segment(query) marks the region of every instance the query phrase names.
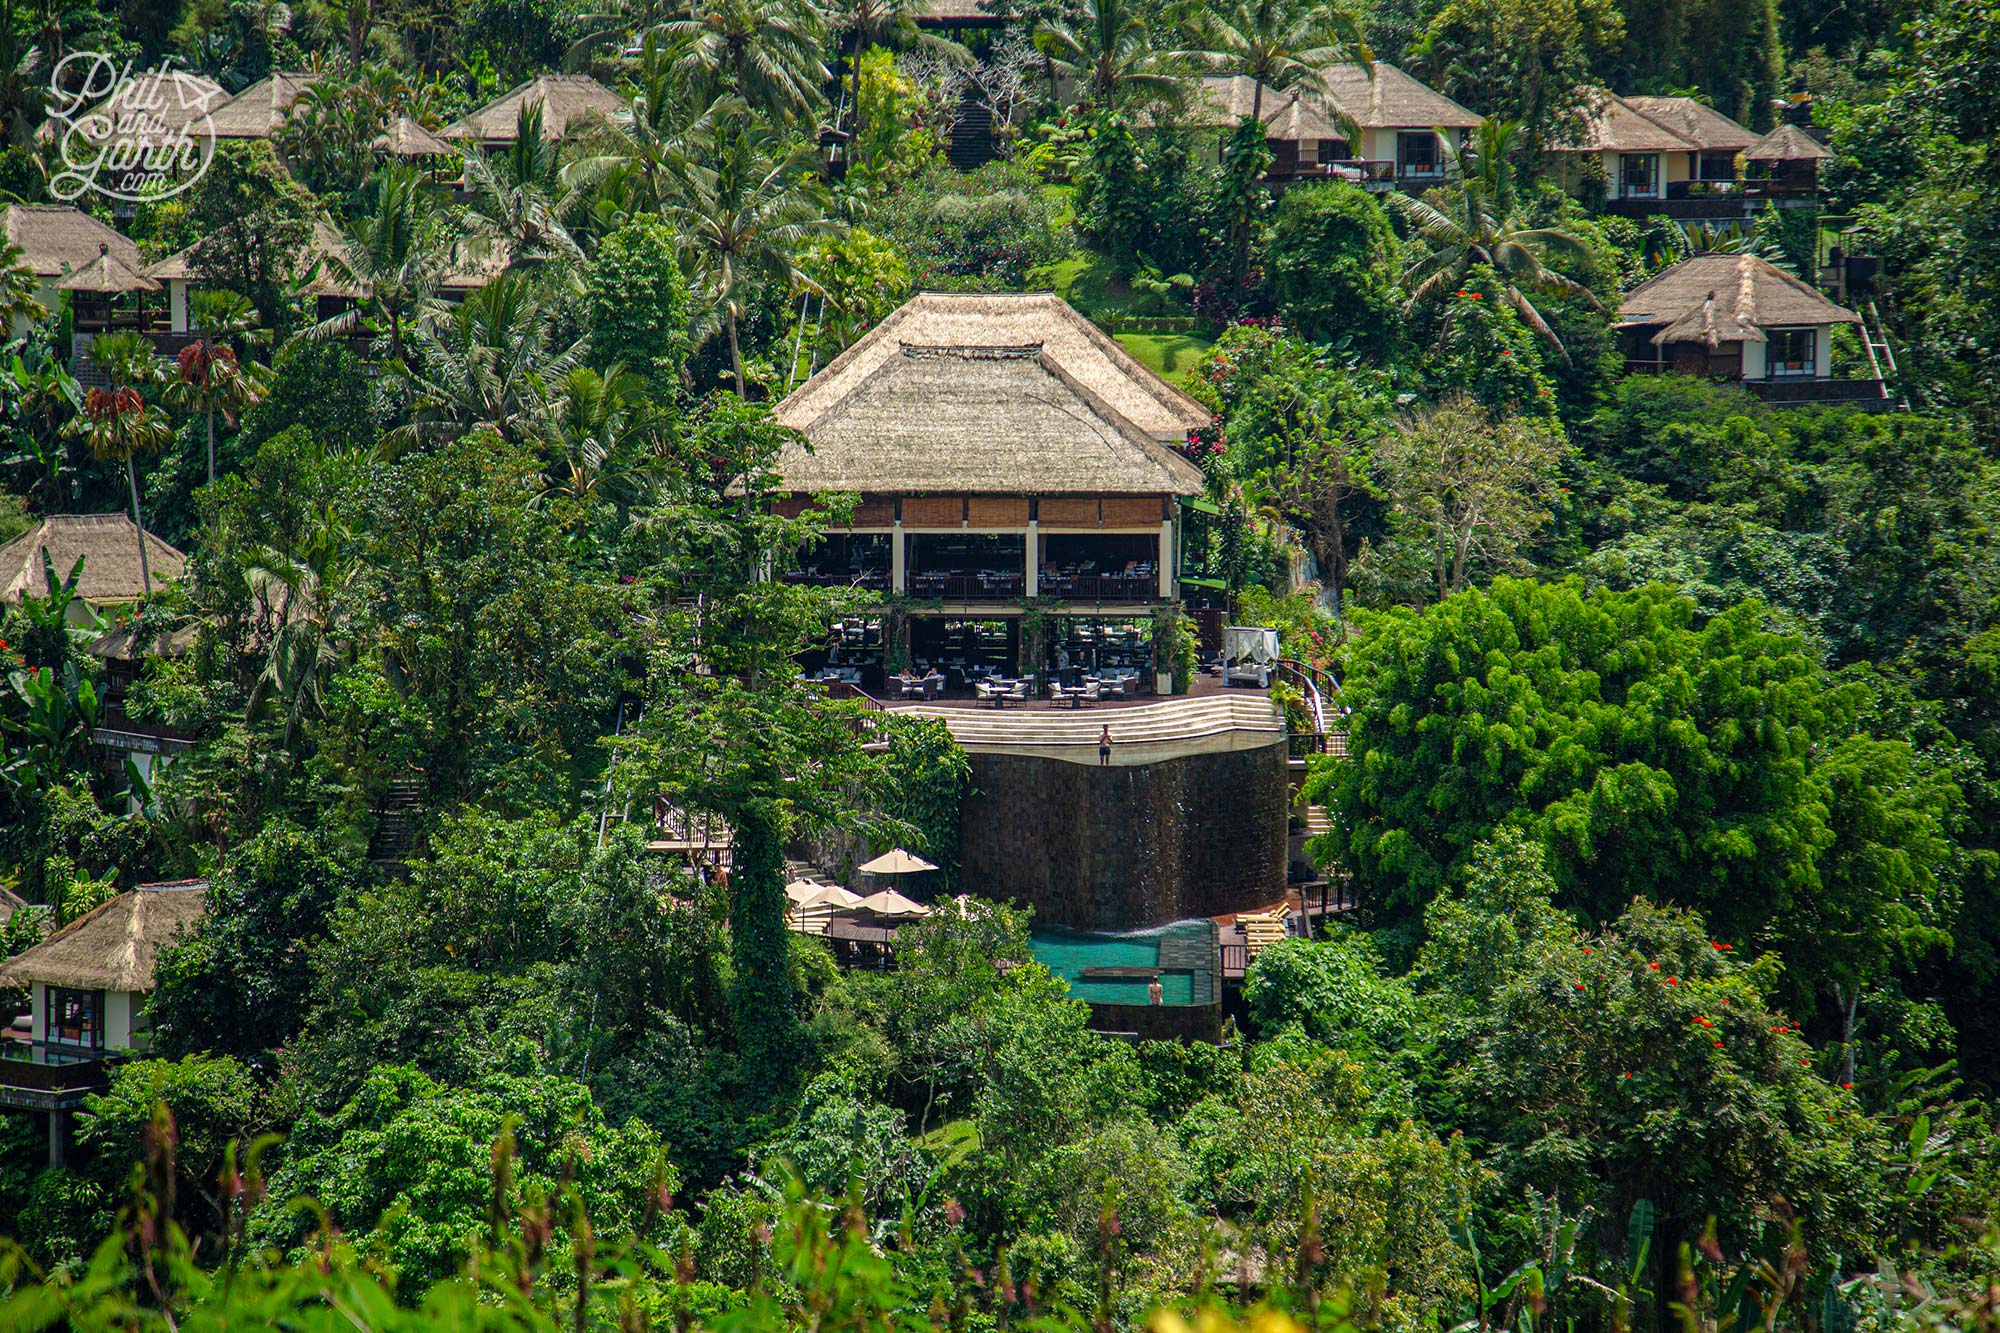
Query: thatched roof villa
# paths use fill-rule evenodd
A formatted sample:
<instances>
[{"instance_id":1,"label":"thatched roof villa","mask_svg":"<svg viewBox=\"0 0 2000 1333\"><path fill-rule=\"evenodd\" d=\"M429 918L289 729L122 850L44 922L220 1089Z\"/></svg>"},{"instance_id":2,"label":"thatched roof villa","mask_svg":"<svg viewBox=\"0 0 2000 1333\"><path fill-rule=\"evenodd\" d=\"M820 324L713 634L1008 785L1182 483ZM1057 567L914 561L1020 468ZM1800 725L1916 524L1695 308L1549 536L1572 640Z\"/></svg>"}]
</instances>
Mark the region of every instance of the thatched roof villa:
<instances>
[{"instance_id":1,"label":"thatched roof villa","mask_svg":"<svg viewBox=\"0 0 2000 1333\"><path fill-rule=\"evenodd\" d=\"M17 602L26 596L45 596L49 592L44 561L46 551L58 579L66 578L80 558L84 563L77 590L81 599L97 609L136 602L144 592L138 549L138 529L125 514L63 515L47 515L37 525L0 548L0 602ZM184 576L186 555L151 532L147 532L147 560L155 584Z\"/></svg>"}]
</instances>

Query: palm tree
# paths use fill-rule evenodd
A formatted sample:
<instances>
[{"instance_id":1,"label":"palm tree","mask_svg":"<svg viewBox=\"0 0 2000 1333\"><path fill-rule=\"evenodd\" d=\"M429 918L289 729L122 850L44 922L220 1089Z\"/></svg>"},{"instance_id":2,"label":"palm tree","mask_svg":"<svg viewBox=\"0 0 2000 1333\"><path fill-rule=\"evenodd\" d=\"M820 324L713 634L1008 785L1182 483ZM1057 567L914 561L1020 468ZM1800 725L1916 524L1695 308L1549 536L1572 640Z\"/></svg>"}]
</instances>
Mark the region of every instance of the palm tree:
<instances>
[{"instance_id":1,"label":"palm tree","mask_svg":"<svg viewBox=\"0 0 2000 1333\"><path fill-rule=\"evenodd\" d=\"M339 664L338 636L349 618L351 593L362 567L353 557L352 533L329 511L315 508L293 550L263 547L250 559L244 571L246 581L273 625L266 642L265 661L247 701L246 718L254 718L275 702L283 710L285 746L291 749L307 716L323 711L324 688Z\"/></svg>"},{"instance_id":2,"label":"palm tree","mask_svg":"<svg viewBox=\"0 0 2000 1333\"><path fill-rule=\"evenodd\" d=\"M1422 200L1396 191L1385 196L1390 206L1403 214L1430 248L1404 270L1403 281L1409 292L1408 309L1413 310L1462 285L1475 266L1487 266L1500 278L1507 300L1521 318L1569 364L1568 354L1527 293L1579 298L1599 305L1588 289L1548 267L1545 260L1555 253L1588 259L1590 251L1581 240L1559 227L1529 227L1514 209L1510 173L1504 160L1516 124L1487 119L1473 144L1462 153L1445 144L1449 186Z\"/></svg>"},{"instance_id":3,"label":"palm tree","mask_svg":"<svg viewBox=\"0 0 2000 1333\"><path fill-rule=\"evenodd\" d=\"M629 125L605 121L592 127L582 139L583 152L561 171L560 182L572 199L595 189L600 197L616 194L619 212L658 211L670 193L670 179L688 148L689 138L708 112L674 71L677 54L666 45L660 32L652 31L644 36Z\"/></svg>"},{"instance_id":4,"label":"palm tree","mask_svg":"<svg viewBox=\"0 0 2000 1333\"><path fill-rule=\"evenodd\" d=\"M124 460L138 541L143 590L150 597L151 589L149 564L134 460L137 454L157 448L171 439L172 432L163 412L145 402L140 387L157 382L160 371L151 341L135 331L101 334L90 343L89 356L110 383L110 389L90 389L85 400L85 414L89 422L88 437L97 458Z\"/></svg>"},{"instance_id":5,"label":"palm tree","mask_svg":"<svg viewBox=\"0 0 2000 1333\"><path fill-rule=\"evenodd\" d=\"M1249 77L1254 83L1251 122L1261 122L1261 101L1266 88L1279 92L1302 86L1319 89L1321 77L1330 66L1346 61L1359 62L1372 74L1372 59L1358 15L1320 0L1237 0L1227 8L1193 7L1186 24L1192 47L1176 54L1210 73Z\"/></svg>"},{"instance_id":6,"label":"palm tree","mask_svg":"<svg viewBox=\"0 0 2000 1333\"><path fill-rule=\"evenodd\" d=\"M1193 47L1176 55L1211 73L1243 76L1254 80L1252 107L1243 132L1258 151L1262 151L1261 106L1265 88L1280 92L1304 86L1318 91L1326 69L1345 60L1359 61L1373 78L1372 59L1357 15L1319 0L1237 0L1227 8L1193 7L1186 24ZM1232 222L1235 248L1234 273L1247 272L1251 229L1247 214ZM1358 129L1326 99L1313 100L1343 124L1351 138L1358 139ZM1259 188L1246 173L1245 188Z\"/></svg>"},{"instance_id":7,"label":"palm tree","mask_svg":"<svg viewBox=\"0 0 2000 1333\"><path fill-rule=\"evenodd\" d=\"M48 96L48 75L43 69L42 53L16 19L12 0L0 0L0 143L26 144L30 142L39 111Z\"/></svg>"},{"instance_id":8,"label":"palm tree","mask_svg":"<svg viewBox=\"0 0 2000 1333\"><path fill-rule=\"evenodd\" d=\"M184 411L201 412L206 418L208 485L216 481L214 421L218 412L233 426L237 414L261 401L266 391L261 368L256 363L240 364L232 343L246 336L255 324L256 314L249 300L236 293L225 291L196 292L191 304L192 322L199 336L180 352L176 361L176 377L164 393L168 404Z\"/></svg>"},{"instance_id":9,"label":"palm tree","mask_svg":"<svg viewBox=\"0 0 2000 1333\"><path fill-rule=\"evenodd\" d=\"M711 94L732 94L779 119L808 117L822 100L821 89L831 76L820 56L824 39L824 21L811 0L692 0L685 15L662 24L658 30L676 52L675 73L685 82Z\"/></svg>"},{"instance_id":10,"label":"palm tree","mask_svg":"<svg viewBox=\"0 0 2000 1333\"><path fill-rule=\"evenodd\" d=\"M330 259L338 277L364 293L364 301L376 320L388 327L390 360L402 360L404 323L435 288L442 265L442 248L434 211L419 169L394 164L373 177L364 210L348 216ZM349 310L315 326L307 336L318 339L346 335L360 327L360 310Z\"/></svg>"},{"instance_id":11,"label":"palm tree","mask_svg":"<svg viewBox=\"0 0 2000 1333\"><path fill-rule=\"evenodd\" d=\"M0 235L0 339L11 337L13 326L17 321L33 322L45 318L49 312L38 296L38 278L23 260L23 248Z\"/></svg>"},{"instance_id":12,"label":"palm tree","mask_svg":"<svg viewBox=\"0 0 2000 1333\"><path fill-rule=\"evenodd\" d=\"M842 225L829 216L829 205L817 175L817 155L809 145L785 142L753 118L747 106L734 100L697 134L694 148L673 179L674 195L662 213L682 232L689 272L697 275L727 335L738 396L747 392L738 325L760 283L816 288L799 269L798 257L812 237L839 233Z\"/></svg>"},{"instance_id":13,"label":"palm tree","mask_svg":"<svg viewBox=\"0 0 2000 1333\"><path fill-rule=\"evenodd\" d=\"M551 290L531 272L506 272L468 296L460 305L431 311L413 331L414 365L391 363L412 394L412 420L384 435L384 444L393 451L428 440L451 439L485 426L512 440L525 436L546 384L565 379L587 351L585 339L558 349L554 341L556 319Z\"/></svg>"},{"instance_id":14,"label":"palm tree","mask_svg":"<svg viewBox=\"0 0 2000 1333\"><path fill-rule=\"evenodd\" d=\"M1052 82L1059 75L1080 84L1084 99L1105 112L1114 112L1121 90L1168 98L1178 95L1181 86L1169 71L1164 57L1156 50L1142 13L1131 0L1084 0L1077 22L1045 21L1036 27L1032 39L1049 66Z\"/></svg>"},{"instance_id":15,"label":"palm tree","mask_svg":"<svg viewBox=\"0 0 2000 1333\"><path fill-rule=\"evenodd\" d=\"M520 108L515 141L493 158L471 151L465 156L466 177L475 197L464 224L476 248L502 247L510 267L583 258L580 247L560 218L559 205L563 192L557 145L544 134L544 107L537 101Z\"/></svg>"},{"instance_id":16,"label":"palm tree","mask_svg":"<svg viewBox=\"0 0 2000 1333\"><path fill-rule=\"evenodd\" d=\"M10 432L18 451L0 458L0 465L32 464L36 471L28 491L41 512L60 511L67 505L68 473L67 440L85 433L84 391L62 361L46 348L32 368L17 354L8 369L13 412L6 418L15 428Z\"/></svg>"},{"instance_id":17,"label":"palm tree","mask_svg":"<svg viewBox=\"0 0 2000 1333\"><path fill-rule=\"evenodd\" d=\"M634 475L634 451L652 422L643 378L614 363L601 375L586 366L574 367L542 405L539 433L551 460L551 473L539 498L543 501L566 500L576 503L579 534L589 516L590 501L600 496L622 503L630 498L624 484Z\"/></svg>"}]
</instances>

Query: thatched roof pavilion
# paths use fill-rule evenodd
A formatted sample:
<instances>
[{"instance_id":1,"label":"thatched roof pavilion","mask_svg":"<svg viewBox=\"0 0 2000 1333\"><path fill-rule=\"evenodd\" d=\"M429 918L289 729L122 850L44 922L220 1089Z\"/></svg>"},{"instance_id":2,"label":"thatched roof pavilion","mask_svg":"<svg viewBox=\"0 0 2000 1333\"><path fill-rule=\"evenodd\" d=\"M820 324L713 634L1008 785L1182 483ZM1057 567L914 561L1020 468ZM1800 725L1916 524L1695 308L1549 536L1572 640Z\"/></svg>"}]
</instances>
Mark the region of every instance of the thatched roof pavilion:
<instances>
[{"instance_id":1,"label":"thatched roof pavilion","mask_svg":"<svg viewBox=\"0 0 2000 1333\"><path fill-rule=\"evenodd\" d=\"M1814 162L1833 159L1835 154L1796 125L1784 123L1746 148L1744 156L1752 162Z\"/></svg>"},{"instance_id":2,"label":"thatched roof pavilion","mask_svg":"<svg viewBox=\"0 0 2000 1333\"><path fill-rule=\"evenodd\" d=\"M36 983L60 988L141 994L154 989L156 951L205 915L207 881L195 880L142 886L119 895L56 932L41 943L0 964L0 986L21 986Z\"/></svg>"},{"instance_id":3,"label":"thatched roof pavilion","mask_svg":"<svg viewBox=\"0 0 2000 1333\"><path fill-rule=\"evenodd\" d=\"M101 245L99 255L89 263L73 271L56 284L58 290L107 295L160 291L162 285L110 251L109 245Z\"/></svg>"},{"instance_id":4,"label":"thatched roof pavilion","mask_svg":"<svg viewBox=\"0 0 2000 1333\"><path fill-rule=\"evenodd\" d=\"M138 270L143 262L136 244L104 223L78 209L65 205L13 204L0 210L0 236L22 248L24 264L40 278L55 279L91 264L107 251L129 268Z\"/></svg>"},{"instance_id":5,"label":"thatched roof pavilion","mask_svg":"<svg viewBox=\"0 0 2000 1333\"><path fill-rule=\"evenodd\" d=\"M816 439L821 419L846 403L878 371L907 347L968 353L983 349L1035 348L1037 356L1056 375L1152 440L1176 443L1211 423L1209 410L1147 368L1109 336L1052 293L1006 294L923 293L911 299L789 396L777 407L776 418ZM952 449L968 451L990 444L1001 445L1009 418L1005 412L985 422L988 439L954 439ZM1034 478L1019 478L1016 487L1034 485ZM1013 405L1031 411L1031 403Z\"/></svg>"},{"instance_id":6,"label":"thatched roof pavilion","mask_svg":"<svg viewBox=\"0 0 2000 1333\"><path fill-rule=\"evenodd\" d=\"M66 578L79 558L84 561L77 594L93 606L113 605L137 601L143 593L135 524L123 513L88 515L51 515L25 533L0 548L0 601L17 602L26 596L45 596L48 592L43 555L46 550L58 579ZM185 573L186 556L150 532L146 533L148 559L155 581L179 578Z\"/></svg>"},{"instance_id":7,"label":"thatched roof pavilion","mask_svg":"<svg viewBox=\"0 0 2000 1333\"><path fill-rule=\"evenodd\" d=\"M324 76L310 71L278 71L253 84L210 113L209 122L216 139L255 139L269 137L285 124L301 94Z\"/></svg>"},{"instance_id":8,"label":"thatched roof pavilion","mask_svg":"<svg viewBox=\"0 0 2000 1333\"><path fill-rule=\"evenodd\" d=\"M1699 152L1701 146L1640 111L1632 103L1601 88L1583 89L1584 106L1582 122L1578 129L1551 146L1553 151L1571 153Z\"/></svg>"},{"instance_id":9,"label":"thatched roof pavilion","mask_svg":"<svg viewBox=\"0 0 2000 1333\"><path fill-rule=\"evenodd\" d=\"M525 106L539 103L542 109L544 136L558 142L593 116L614 121L629 115L629 106L622 97L586 75L550 74L525 82L494 101L445 127L439 134L444 140L469 139L489 147L511 145L518 133L520 113Z\"/></svg>"},{"instance_id":10,"label":"thatched roof pavilion","mask_svg":"<svg viewBox=\"0 0 2000 1333\"><path fill-rule=\"evenodd\" d=\"M458 150L409 116L398 116L372 142L371 147L376 151L403 158L422 158L455 155Z\"/></svg>"}]
</instances>

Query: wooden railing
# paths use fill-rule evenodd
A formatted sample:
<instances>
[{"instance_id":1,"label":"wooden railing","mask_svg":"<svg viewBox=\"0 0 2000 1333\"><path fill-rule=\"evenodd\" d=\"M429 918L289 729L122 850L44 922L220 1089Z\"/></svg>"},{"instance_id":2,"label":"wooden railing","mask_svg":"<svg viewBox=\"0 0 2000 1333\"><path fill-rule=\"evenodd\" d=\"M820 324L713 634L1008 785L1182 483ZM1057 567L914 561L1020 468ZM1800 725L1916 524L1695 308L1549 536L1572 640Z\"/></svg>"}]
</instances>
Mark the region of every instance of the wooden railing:
<instances>
[{"instance_id":1,"label":"wooden railing","mask_svg":"<svg viewBox=\"0 0 2000 1333\"><path fill-rule=\"evenodd\" d=\"M934 597L957 602L995 601L1022 597L1025 586L1025 574L1017 570L962 574L912 574L909 578L909 594L919 598Z\"/></svg>"},{"instance_id":2,"label":"wooden railing","mask_svg":"<svg viewBox=\"0 0 2000 1333\"><path fill-rule=\"evenodd\" d=\"M1143 602L1156 599L1158 595L1158 577L1153 574L1059 575L1044 569L1038 579L1038 592L1065 600L1090 603L1116 602L1120 603Z\"/></svg>"}]
</instances>

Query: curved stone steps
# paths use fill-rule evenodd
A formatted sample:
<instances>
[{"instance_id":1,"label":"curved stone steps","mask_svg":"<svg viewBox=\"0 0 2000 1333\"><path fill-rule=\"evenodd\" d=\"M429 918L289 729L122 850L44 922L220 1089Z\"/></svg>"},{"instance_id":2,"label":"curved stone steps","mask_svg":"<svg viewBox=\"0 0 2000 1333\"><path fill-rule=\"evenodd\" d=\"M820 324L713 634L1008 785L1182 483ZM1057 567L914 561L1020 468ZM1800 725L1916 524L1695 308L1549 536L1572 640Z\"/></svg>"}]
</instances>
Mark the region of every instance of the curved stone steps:
<instances>
[{"instance_id":1,"label":"curved stone steps","mask_svg":"<svg viewBox=\"0 0 2000 1333\"><path fill-rule=\"evenodd\" d=\"M1194 740L1233 731L1283 733L1283 721L1266 696L1248 694L1165 700L1157 703L1117 709L978 709L919 703L890 705L890 710L904 715L934 717L944 721L956 740L968 749L984 747L1095 746L1103 729L1109 725L1115 746Z\"/></svg>"}]
</instances>

